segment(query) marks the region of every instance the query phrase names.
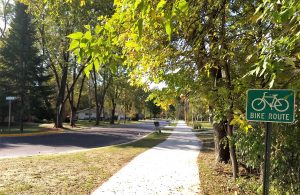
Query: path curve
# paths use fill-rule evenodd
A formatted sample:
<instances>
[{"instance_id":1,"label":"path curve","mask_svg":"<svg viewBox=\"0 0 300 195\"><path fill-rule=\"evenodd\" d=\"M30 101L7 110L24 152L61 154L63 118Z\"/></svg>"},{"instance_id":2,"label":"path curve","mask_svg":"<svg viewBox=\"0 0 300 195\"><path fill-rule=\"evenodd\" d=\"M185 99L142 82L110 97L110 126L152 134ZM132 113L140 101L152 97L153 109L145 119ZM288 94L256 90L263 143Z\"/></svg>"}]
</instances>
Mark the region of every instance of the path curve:
<instances>
[{"instance_id":1,"label":"path curve","mask_svg":"<svg viewBox=\"0 0 300 195\"><path fill-rule=\"evenodd\" d=\"M200 183L197 163L197 159L200 149L200 143L198 139L192 131L183 121L179 121L175 129L167 140L153 148L146 151L135 158L95 191L91 195L106 194L104 195L115 194L137 194L141 195L143 194L147 195L152 194L165 194L163 195L172 194L199 194L199 187Z\"/></svg>"}]
</instances>

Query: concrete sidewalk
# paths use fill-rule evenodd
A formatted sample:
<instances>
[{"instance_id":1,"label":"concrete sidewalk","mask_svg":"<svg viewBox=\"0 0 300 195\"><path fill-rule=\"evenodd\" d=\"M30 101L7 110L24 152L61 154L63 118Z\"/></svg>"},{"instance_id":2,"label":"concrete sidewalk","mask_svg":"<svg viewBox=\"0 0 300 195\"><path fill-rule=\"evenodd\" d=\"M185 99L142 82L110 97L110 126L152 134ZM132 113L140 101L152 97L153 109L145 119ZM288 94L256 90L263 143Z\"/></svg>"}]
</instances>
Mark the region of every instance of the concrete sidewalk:
<instances>
[{"instance_id":1,"label":"concrete sidewalk","mask_svg":"<svg viewBox=\"0 0 300 195\"><path fill-rule=\"evenodd\" d=\"M187 127L183 121L179 121L175 129L167 140L153 148L146 151L135 158L95 191L92 195L105 194L139 194L139 195L143 194L147 195L152 194L161 194L165 195L170 194L199 194L199 187L200 183L197 163L197 159L200 149L200 142L193 132L191 132L191 128Z\"/></svg>"}]
</instances>

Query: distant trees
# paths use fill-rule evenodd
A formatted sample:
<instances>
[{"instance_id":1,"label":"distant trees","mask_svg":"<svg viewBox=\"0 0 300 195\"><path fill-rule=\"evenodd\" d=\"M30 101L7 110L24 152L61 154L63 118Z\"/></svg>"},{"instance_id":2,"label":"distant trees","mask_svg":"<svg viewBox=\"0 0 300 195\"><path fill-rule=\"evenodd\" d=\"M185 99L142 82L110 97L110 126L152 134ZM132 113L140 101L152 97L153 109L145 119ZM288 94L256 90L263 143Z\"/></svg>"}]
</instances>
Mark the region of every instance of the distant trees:
<instances>
[{"instance_id":1,"label":"distant trees","mask_svg":"<svg viewBox=\"0 0 300 195\"><path fill-rule=\"evenodd\" d=\"M147 101L146 105L149 110L150 114L150 118L159 118L159 115L161 112L162 111L161 108L154 103L154 100L150 100L148 101Z\"/></svg>"}]
</instances>

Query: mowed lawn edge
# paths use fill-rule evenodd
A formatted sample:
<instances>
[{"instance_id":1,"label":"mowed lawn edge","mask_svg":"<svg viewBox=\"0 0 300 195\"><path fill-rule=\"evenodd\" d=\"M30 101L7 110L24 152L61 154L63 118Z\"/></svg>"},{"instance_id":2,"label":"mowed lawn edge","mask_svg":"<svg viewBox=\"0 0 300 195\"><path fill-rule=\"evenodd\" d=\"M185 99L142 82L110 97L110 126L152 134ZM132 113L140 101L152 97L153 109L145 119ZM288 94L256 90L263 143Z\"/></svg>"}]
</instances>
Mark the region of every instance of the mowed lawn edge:
<instances>
[{"instance_id":1,"label":"mowed lawn edge","mask_svg":"<svg viewBox=\"0 0 300 195\"><path fill-rule=\"evenodd\" d=\"M170 133L153 133L140 140L128 144L94 149L90 150L67 154L44 155L7 159L0 159L0 194L89 194L93 191L129 162L135 157L150 148L166 140Z\"/></svg>"}]
</instances>

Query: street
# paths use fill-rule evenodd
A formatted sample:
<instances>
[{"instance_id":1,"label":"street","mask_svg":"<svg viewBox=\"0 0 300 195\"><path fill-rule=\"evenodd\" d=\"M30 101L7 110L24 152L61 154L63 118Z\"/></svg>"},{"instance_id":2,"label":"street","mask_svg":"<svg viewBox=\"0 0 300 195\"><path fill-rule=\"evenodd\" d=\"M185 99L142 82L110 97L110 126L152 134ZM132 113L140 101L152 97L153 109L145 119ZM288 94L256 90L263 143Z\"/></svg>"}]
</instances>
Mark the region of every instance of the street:
<instances>
[{"instance_id":1,"label":"street","mask_svg":"<svg viewBox=\"0 0 300 195\"><path fill-rule=\"evenodd\" d=\"M85 149L107 146L129 142L135 140L144 136L152 132L154 128L153 122L147 121L142 123L136 124L125 124L117 125L113 127L92 127L92 128L79 131L66 131L63 133L44 135L40 135L25 137L0 137L0 158L17 157L34 155L41 154L51 154L55 153L75 151ZM166 125L166 122L159 122L163 125Z\"/></svg>"}]
</instances>

